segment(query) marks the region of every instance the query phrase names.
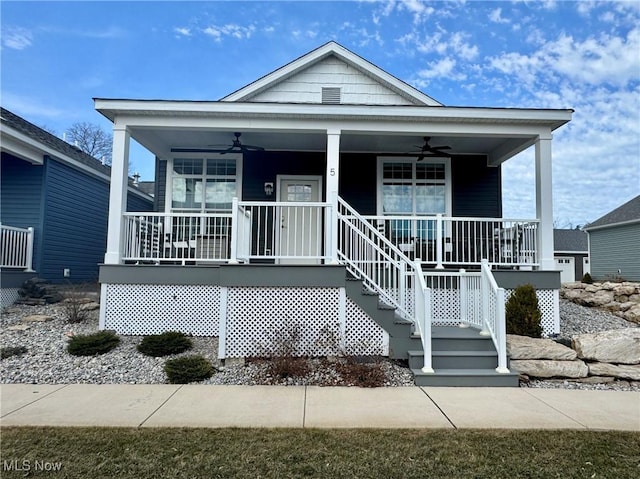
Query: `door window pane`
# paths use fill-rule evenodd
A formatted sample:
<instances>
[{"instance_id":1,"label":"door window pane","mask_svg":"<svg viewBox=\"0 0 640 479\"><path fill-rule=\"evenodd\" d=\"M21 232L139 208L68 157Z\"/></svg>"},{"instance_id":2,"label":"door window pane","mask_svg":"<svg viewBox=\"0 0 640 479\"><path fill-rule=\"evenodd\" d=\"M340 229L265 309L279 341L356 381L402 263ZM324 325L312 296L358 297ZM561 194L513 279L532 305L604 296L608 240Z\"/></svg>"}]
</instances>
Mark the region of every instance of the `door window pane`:
<instances>
[{"instance_id":1,"label":"door window pane","mask_svg":"<svg viewBox=\"0 0 640 479\"><path fill-rule=\"evenodd\" d=\"M312 202L312 187L307 184L288 184L287 187L287 201L296 202Z\"/></svg>"}]
</instances>

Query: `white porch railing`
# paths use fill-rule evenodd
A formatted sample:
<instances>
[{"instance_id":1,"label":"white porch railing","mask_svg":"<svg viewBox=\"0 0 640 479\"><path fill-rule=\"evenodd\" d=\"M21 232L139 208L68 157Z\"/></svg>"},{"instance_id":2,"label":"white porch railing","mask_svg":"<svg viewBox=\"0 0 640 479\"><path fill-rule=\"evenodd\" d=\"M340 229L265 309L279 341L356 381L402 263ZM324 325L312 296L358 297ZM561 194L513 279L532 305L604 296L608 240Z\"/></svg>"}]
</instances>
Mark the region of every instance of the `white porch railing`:
<instances>
[{"instance_id":1,"label":"white porch railing","mask_svg":"<svg viewBox=\"0 0 640 479\"><path fill-rule=\"evenodd\" d=\"M32 227L26 228L20 228L8 226L0 224L1 250L1 260L0 267L5 268L14 268L32 272L33 262L34 230Z\"/></svg>"},{"instance_id":2,"label":"white porch railing","mask_svg":"<svg viewBox=\"0 0 640 479\"><path fill-rule=\"evenodd\" d=\"M281 263L319 263L323 260L329 260L331 256L325 245L325 219L332 205L326 202L277 202L237 201L236 222L238 230L238 243L237 260L274 260Z\"/></svg>"},{"instance_id":3,"label":"white porch railing","mask_svg":"<svg viewBox=\"0 0 640 479\"><path fill-rule=\"evenodd\" d=\"M133 262L178 262L184 264L196 262L231 262L255 260L274 260L284 263L319 263L330 258L330 253L326 251L324 237L326 211L332 207L329 203L315 202L260 202L238 201L234 199L232 211L228 213L125 213L123 230L124 240L122 260Z\"/></svg>"},{"instance_id":4,"label":"white porch railing","mask_svg":"<svg viewBox=\"0 0 640 479\"><path fill-rule=\"evenodd\" d=\"M195 261L202 262L217 262L228 261L230 257L231 223L232 213L202 214L194 215L190 213L148 213L125 213L123 229L124 241L122 259L126 261L147 262L157 263L166 261L186 263Z\"/></svg>"},{"instance_id":5,"label":"white porch railing","mask_svg":"<svg viewBox=\"0 0 640 479\"><path fill-rule=\"evenodd\" d=\"M490 335L498 354L498 366L495 371L502 373L509 372L506 365L506 349L505 294L504 289L498 287L488 262L483 259L480 271L464 271L466 270L440 272L431 270L425 274L425 283L430 292L432 300L432 325L439 325L451 324L453 318L462 327L472 326L481 330L480 334Z\"/></svg>"},{"instance_id":6,"label":"white porch railing","mask_svg":"<svg viewBox=\"0 0 640 479\"><path fill-rule=\"evenodd\" d=\"M538 220L491 218L447 217L441 215L422 216L385 215L383 216L363 216L368 220L383 234L406 254L424 264L443 268L445 264L453 266L459 265L480 266L482 259L487 259L492 265L503 266L535 267L539 265L537 238Z\"/></svg>"}]
</instances>

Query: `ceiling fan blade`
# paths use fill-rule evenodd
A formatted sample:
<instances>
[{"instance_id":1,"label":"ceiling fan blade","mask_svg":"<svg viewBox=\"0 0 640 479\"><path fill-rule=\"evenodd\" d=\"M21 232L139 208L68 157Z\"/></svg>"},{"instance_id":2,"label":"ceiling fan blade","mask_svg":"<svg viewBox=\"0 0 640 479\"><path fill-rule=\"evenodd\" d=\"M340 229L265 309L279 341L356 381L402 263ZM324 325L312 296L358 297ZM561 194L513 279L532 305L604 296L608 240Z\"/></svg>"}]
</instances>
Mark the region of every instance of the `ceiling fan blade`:
<instances>
[{"instance_id":1,"label":"ceiling fan blade","mask_svg":"<svg viewBox=\"0 0 640 479\"><path fill-rule=\"evenodd\" d=\"M244 150L257 151L264 151L264 148L259 146L251 145L246 145L244 144L240 147Z\"/></svg>"},{"instance_id":2,"label":"ceiling fan blade","mask_svg":"<svg viewBox=\"0 0 640 479\"><path fill-rule=\"evenodd\" d=\"M178 147L174 148L171 148L170 151L176 153L223 153L227 151L223 148L187 148Z\"/></svg>"},{"instance_id":3,"label":"ceiling fan blade","mask_svg":"<svg viewBox=\"0 0 640 479\"><path fill-rule=\"evenodd\" d=\"M451 147L450 146L446 146L442 145L443 146L435 146L429 147L429 149L436 150L447 149L451 149Z\"/></svg>"}]
</instances>

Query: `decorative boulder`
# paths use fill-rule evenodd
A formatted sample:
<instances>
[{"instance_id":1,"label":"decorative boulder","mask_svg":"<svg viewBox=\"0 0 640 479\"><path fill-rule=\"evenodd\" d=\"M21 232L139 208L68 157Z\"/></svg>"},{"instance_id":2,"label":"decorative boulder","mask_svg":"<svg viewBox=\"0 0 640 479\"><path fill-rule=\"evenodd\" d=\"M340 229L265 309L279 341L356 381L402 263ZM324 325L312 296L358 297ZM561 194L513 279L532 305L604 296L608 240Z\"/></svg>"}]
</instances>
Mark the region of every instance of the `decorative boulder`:
<instances>
[{"instance_id":1,"label":"decorative boulder","mask_svg":"<svg viewBox=\"0 0 640 479\"><path fill-rule=\"evenodd\" d=\"M511 360L509 366L520 373L531 377L542 378L551 378L555 377L568 378L582 378L587 376L589 371L585 363L579 360L569 361L539 360Z\"/></svg>"},{"instance_id":2,"label":"decorative boulder","mask_svg":"<svg viewBox=\"0 0 640 479\"><path fill-rule=\"evenodd\" d=\"M628 320L628 321L636 323L640 323L640 304L636 304L627 309L624 313L624 319Z\"/></svg>"},{"instance_id":3,"label":"decorative boulder","mask_svg":"<svg viewBox=\"0 0 640 479\"><path fill-rule=\"evenodd\" d=\"M579 358L592 361L620 364L640 364L640 328L629 328L618 330L611 330L602 332L577 335L572 338L572 346L576 351Z\"/></svg>"},{"instance_id":4,"label":"decorative boulder","mask_svg":"<svg viewBox=\"0 0 640 479\"><path fill-rule=\"evenodd\" d=\"M590 363L588 366L590 375L597 376L612 376L618 378L640 381L640 365L615 365L615 364L596 362L598 363Z\"/></svg>"},{"instance_id":5,"label":"decorative boulder","mask_svg":"<svg viewBox=\"0 0 640 479\"><path fill-rule=\"evenodd\" d=\"M583 296L581 299L584 305L593 307L602 306L606 305L614 301L614 292L607 290L598 290L591 295Z\"/></svg>"},{"instance_id":6,"label":"decorative boulder","mask_svg":"<svg viewBox=\"0 0 640 479\"><path fill-rule=\"evenodd\" d=\"M576 352L572 349L549 339L530 338L525 336L511 335L507 334L507 352L512 360L543 359L567 361L571 361L577 358Z\"/></svg>"}]
</instances>

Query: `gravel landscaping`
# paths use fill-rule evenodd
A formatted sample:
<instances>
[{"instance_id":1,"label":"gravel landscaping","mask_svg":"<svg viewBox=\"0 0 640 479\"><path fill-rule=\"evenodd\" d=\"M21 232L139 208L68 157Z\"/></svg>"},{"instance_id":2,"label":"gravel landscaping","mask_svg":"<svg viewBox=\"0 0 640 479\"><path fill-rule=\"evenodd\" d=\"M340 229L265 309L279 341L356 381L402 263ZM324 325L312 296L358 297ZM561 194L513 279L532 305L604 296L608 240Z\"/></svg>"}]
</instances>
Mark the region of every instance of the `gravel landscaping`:
<instances>
[{"instance_id":1,"label":"gravel landscaping","mask_svg":"<svg viewBox=\"0 0 640 479\"><path fill-rule=\"evenodd\" d=\"M65 350L69 337L74 334L88 334L97 331L98 311L90 311L89 319L80 323L68 323L62 303L39 306L17 305L5 309L0 320L0 344L3 348L23 346L27 348L27 353L0 360L0 379L2 383L34 383L38 384L101 383L157 384L167 382L163 367L166 360L176 356L154 358L143 355L136 348L142 338L135 336L121 336L121 344L108 354L90 357L72 356ZM244 364L228 364L224 367L217 358L217 338L197 338L193 339L193 348L184 354L201 354L210 361L219 371L204 383L246 385L269 384L300 385L344 385L345 381L340 373L344 365L344 360L313 359L310 372L303 378L277 379L271 372L271 362L262 360L250 360ZM580 306L565 300L560 300L561 326L560 337L565 338L578 334L633 327L637 326L605 311ZM618 381L605 384L588 384L561 380L533 381L522 385L528 387L593 389L640 390L640 384ZM397 362L382 358L360 358L362 362L373 361L386 373L385 386L412 386L413 380L410 371ZM24 316L43 315L53 318L48 321L23 322ZM28 325L27 329L11 329L18 325Z\"/></svg>"}]
</instances>

